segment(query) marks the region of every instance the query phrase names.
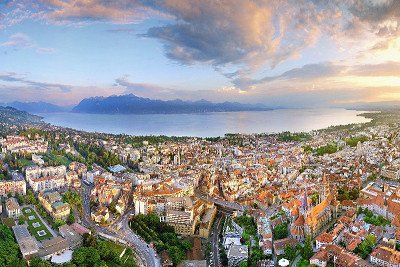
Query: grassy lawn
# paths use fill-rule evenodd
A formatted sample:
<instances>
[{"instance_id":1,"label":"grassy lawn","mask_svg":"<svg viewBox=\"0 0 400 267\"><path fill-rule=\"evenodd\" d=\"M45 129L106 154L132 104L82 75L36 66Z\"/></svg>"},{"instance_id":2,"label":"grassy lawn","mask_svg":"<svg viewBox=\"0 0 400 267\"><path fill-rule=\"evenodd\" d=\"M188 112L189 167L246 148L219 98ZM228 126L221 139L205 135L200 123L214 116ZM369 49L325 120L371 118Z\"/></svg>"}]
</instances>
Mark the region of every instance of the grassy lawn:
<instances>
[{"instance_id":1,"label":"grassy lawn","mask_svg":"<svg viewBox=\"0 0 400 267\"><path fill-rule=\"evenodd\" d=\"M30 160L24 158L20 158L19 161L21 163L22 167L24 167L34 165L34 163Z\"/></svg>"},{"instance_id":2,"label":"grassy lawn","mask_svg":"<svg viewBox=\"0 0 400 267\"><path fill-rule=\"evenodd\" d=\"M22 208L22 212L26 218L26 222L28 223L28 229L31 234L39 241L41 241L52 238L52 234L50 232L47 228L39 218L37 214L33 209L29 207ZM39 236L38 231L42 231L40 230L45 230L45 235L41 236ZM40 224L40 226L35 228L33 225L36 222ZM36 218L32 220L29 220L29 216L33 216Z\"/></svg>"},{"instance_id":3,"label":"grassy lawn","mask_svg":"<svg viewBox=\"0 0 400 267\"><path fill-rule=\"evenodd\" d=\"M102 240L99 242L104 242L107 246L111 250L115 252L119 255L124 251L125 247L125 246L106 240ZM124 255L121 259L123 263L127 263L136 262L136 260L133 255L130 249L127 249ZM125 264L119 264L112 262L107 262L107 265L110 267L118 267L125 266Z\"/></svg>"},{"instance_id":4,"label":"grassy lawn","mask_svg":"<svg viewBox=\"0 0 400 267\"><path fill-rule=\"evenodd\" d=\"M45 161L46 162L52 161L53 162L57 164L55 165L63 165L67 166L72 162L67 157L59 155L55 155L50 153L45 155L44 154L43 158Z\"/></svg>"}]
</instances>

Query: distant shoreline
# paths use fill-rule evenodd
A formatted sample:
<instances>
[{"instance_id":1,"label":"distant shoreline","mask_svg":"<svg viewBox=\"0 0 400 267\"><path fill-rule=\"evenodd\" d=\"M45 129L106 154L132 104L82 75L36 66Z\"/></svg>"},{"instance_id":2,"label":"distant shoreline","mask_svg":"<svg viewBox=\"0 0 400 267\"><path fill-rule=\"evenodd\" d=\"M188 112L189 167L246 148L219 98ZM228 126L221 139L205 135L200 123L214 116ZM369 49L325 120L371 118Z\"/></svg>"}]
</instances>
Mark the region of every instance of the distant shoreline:
<instances>
[{"instance_id":1,"label":"distant shoreline","mask_svg":"<svg viewBox=\"0 0 400 267\"><path fill-rule=\"evenodd\" d=\"M209 137L222 137L228 134L274 134L286 131L295 132L310 132L316 130L321 130L332 126L353 124L369 122L371 119L364 116L360 116L363 112L343 109L328 109L278 109L262 111L221 112L166 114L98 114L76 113L56 113L46 114L38 113L37 115L43 117L43 122L53 125L88 132L111 134L124 134L134 136L178 136L208 138Z\"/></svg>"}]
</instances>

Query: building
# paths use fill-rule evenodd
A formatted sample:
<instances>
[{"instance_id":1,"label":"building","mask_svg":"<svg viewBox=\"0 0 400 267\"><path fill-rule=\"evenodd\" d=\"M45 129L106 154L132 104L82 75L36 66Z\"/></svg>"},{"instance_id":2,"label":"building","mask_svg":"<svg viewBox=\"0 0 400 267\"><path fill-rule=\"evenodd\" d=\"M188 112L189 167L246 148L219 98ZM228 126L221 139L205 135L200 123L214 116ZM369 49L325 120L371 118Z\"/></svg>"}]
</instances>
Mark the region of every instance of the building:
<instances>
[{"instance_id":1,"label":"building","mask_svg":"<svg viewBox=\"0 0 400 267\"><path fill-rule=\"evenodd\" d=\"M7 216L11 218L18 219L21 214L21 210L20 206L15 198L9 198L8 200L7 198L6 204L5 204Z\"/></svg>"},{"instance_id":2,"label":"building","mask_svg":"<svg viewBox=\"0 0 400 267\"><path fill-rule=\"evenodd\" d=\"M400 267L400 251L395 250L395 249L384 246L378 246L378 247L374 249L372 253L370 255L370 262L375 265L379 266L388 267Z\"/></svg>"},{"instance_id":3,"label":"building","mask_svg":"<svg viewBox=\"0 0 400 267\"><path fill-rule=\"evenodd\" d=\"M322 187L322 191L319 196L318 202L315 206L310 205L310 201L308 196L307 189L306 189L302 198L300 207L298 207L297 217L292 224L290 231L292 236L299 241L303 241L307 235L308 236L314 237L319 234L321 229L334 218L336 217L340 204L336 199L336 192L331 192L331 187L325 176L324 177Z\"/></svg>"},{"instance_id":4,"label":"building","mask_svg":"<svg viewBox=\"0 0 400 267\"><path fill-rule=\"evenodd\" d=\"M25 195L26 193L26 183L24 179L16 178L12 180L1 180L0 183L0 196L6 197L9 194L11 194L15 196L15 194Z\"/></svg>"},{"instance_id":5,"label":"building","mask_svg":"<svg viewBox=\"0 0 400 267\"><path fill-rule=\"evenodd\" d=\"M108 208L103 206L104 207L99 207L98 209L91 212L91 219L97 223L103 223L107 221L108 221L109 217L109 212Z\"/></svg>"},{"instance_id":6,"label":"building","mask_svg":"<svg viewBox=\"0 0 400 267\"><path fill-rule=\"evenodd\" d=\"M50 239L42 241L42 246L39 250L38 255L41 259L46 260L48 260L55 255L61 254L69 248L69 245L67 240L59 236L57 236Z\"/></svg>"},{"instance_id":7,"label":"building","mask_svg":"<svg viewBox=\"0 0 400 267\"><path fill-rule=\"evenodd\" d=\"M165 207L166 210L165 215L165 221L168 225L173 226L176 232L181 235L189 236L194 234L196 223L194 214L195 208L193 201L190 197L170 197L166 198ZM199 201L196 205L196 208L198 204L199 206Z\"/></svg>"},{"instance_id":8,"label":"building","mask_svg":"<svg viewBox=\"0 0 400 267\"><path fill-rule=\"evenodd\" d=\"M322 247L328 244L332 244L333 242L333 235L325 232L325 233L320 234L315 240L316 242L316 249L318 250Z\"/></svg>"},{"instance_id":9,"label":"building","mask_svg":"<svg viewBox=\"0 0 400 267\"><path fill-rule=\"evenodd\" d=\"M23 258L28 260L36 256L39 251L39 247L37 242L30 234L28 230L26 225L17 225L12 227L17 242L19 246Z\"/></svg>"},{"instance_id":10,"label":"building","mask_svg":"<svg viewBox=\"0 0 400 267\"><path fill-rule=\"evenodd\" d=\"M212 205L206 209L202 217L201 218L199 230L199 235L204 238L208 238L209 237L211 228L215 217L217 213L217 208L213 205Z\"/></svg>"},{"instance_id":11,"label":"building","mask_svg":"<svg viewBox=\"0 0 400 267\"><path fill-rule=\"evenodd\" d=\"M38 198L40 202L48 213L55 219L60 219L64 220L69 216L70 212L70 206L68 203L64 203L60 194L56 191L54 192L43 192L39 193Z\"/></svg>"},{"instance_id":12,"label":"building","mask_svg":"<svg viewBox=\"0 0 400 267\"><path fill-rule=\"evenodd\" d=\"M42 156L34 154L32 154L32 162L36 164L41 166L44 165L45 162L44 161L42 157Z\"/></svg>"},{"instance_id":13,"label":"building","mask_svg":"<svg viewBox=\"0 0 400 267\"><path fill-rule=\"evenodd\" d=\"M40 139L34 140L29 140L27 137L23 136L7 136L5 140L4 138L1 143L3 152L7 152L22 154L24 155L29 154L40 153L38 154L45 153L46 153L48 148L48 142Z\"/></svg>"},{"instance_id":14,"label":"building","mask_svg":"<svg viewBox=\"0 0 400 267\"><path fill-rule=\"evenodd\" d=\"M31 166L26 168L26 179L29 185L30 185L34 192L50 190L56 190L61 188L66 185L65 176L66 178L66 167L62 165L55 167L47 167L43 168L38 166Z\"/></svg>"},{"instance_id":15,"label":"building","mask_svg":"<svg viewBox=\"0 0 400 267\"><path fill-rule=\"evenodd\" d=\"M66 224L59 227L59 231L60 235L68 241L69 247L70 249L74 249L79 247L81 246L83 242L83 238L82 237L73 227Z\"/></svg>"},{"instance_id":16,"label":"building","mask_svg":"<svg viewBox=\"0 0 400 267\"><path fill-rule=\"evenodd\" d=\"M335 266L340 267L368 267L373 266L355 254L352 253L337 245L326 245L319 250L310 260L310 264L315 265L321 267L326 267L328 263L334 263Z\"/></svg>"},{"instance_id":17,"label":"building","mask_svg":"<svg viewBox=\"0 0 400 267\"><path fill-rule=\"evenodd\" d=\"M228 265L230 267L239 266L241 262L245 261L247 260L249 255L248 252L248 247L245 245L231 245L229 248L228 253L227 251Z\"/></svg>"},{"instance_id":18,"label":"building","mask_svg":"<svg viewBox=\"0 0 400 267\"><path fill-rule=\"evenodd\" d=\"M147 209L148 209L147 205L147 201L136 199L134 200L135 214L136 215L142 214L146 215L147 213Z\"/></svg>"}]
</instances>

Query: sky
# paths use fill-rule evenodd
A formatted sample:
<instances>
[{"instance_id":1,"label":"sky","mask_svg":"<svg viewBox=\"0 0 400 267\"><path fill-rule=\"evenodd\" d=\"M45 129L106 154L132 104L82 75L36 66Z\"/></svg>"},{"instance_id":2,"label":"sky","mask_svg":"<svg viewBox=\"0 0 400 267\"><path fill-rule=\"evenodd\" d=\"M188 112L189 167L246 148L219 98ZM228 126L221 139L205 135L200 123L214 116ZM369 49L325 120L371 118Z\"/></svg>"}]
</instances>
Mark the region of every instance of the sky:
<instances>
[{"instance_id":1,"label":"sky","mask_svg":"<svg viewBox=\"0 0 400 267\"><path fill-rule=\"evenodd\" d=\"M394 101L400 100L400 1L396 0L112 0L0 0L0 102L23 101L43 101L64 106L74 105L84 98L98 96L129 94L156 99L210 100L214 102L231 101L246 103L260 103L272 107L327 107L369 102Z\"/></svg>"}]
</instances>

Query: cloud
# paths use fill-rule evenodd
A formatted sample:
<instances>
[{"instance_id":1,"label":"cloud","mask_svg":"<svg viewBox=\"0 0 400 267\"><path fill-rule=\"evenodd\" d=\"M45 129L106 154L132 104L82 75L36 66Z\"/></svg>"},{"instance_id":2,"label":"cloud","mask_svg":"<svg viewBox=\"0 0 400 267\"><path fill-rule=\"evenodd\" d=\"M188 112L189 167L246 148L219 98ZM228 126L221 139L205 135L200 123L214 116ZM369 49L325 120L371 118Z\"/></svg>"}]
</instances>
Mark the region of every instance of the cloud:
<instances>
[{"instance_id":1,"label":"cloud","mask_svg":"<svg viewBox=\"0 0 400 267\"><path fill-rule=\"evenodd\" d=\"M313 81L319 79L326 79L330 77L353 76L357 76L366 77L364 76L378 77L393 76L400 77L400 62L394 62L390 61L384 63L376 64L354 65L355 66L336 64L330 62L326 62L314 64L308 64L301 67L289 70L279 75L273 76L267 76L260 79L252 79L244 77L233 79L232 82L235 86L244 90L248 90L257 85L275 81L301 80L306 81Z\"/></svg>"},{"instance_id":2,"label":"cloud","mask_svg":"<svg viewBox=\"0 0 400 267\"><path fill-rule=\"evenodd\" d=\"M142 36L160 39L163 43L167 57L184 64L191 64L199 62L208 63L218 66L229 64L242 64L251 68L267 63L273 66L287 59L297 56L300 51L310 45L314 44L319 33L317 12L314 6L302 1L279 1L227 0L215 1L211 0L199 1L182 0L178 1L171 0L169 1L153 1L153 7L161 12L169 14L175 18L174 22L164 26L152 27Z\"/></svg>"},{"instance_id":3,"label":"cloud","mask_svg":"<svg viewBox=\"0 0 400 267\"><path fill-rule=\"evenodd\" d=\"M168 88L156 85L144 83L138 83L130 82L128 78L130 76L126 75L124 76L116 79L114 85L115 86L120 86L124 88L124 92L122 93L129 94L134 94L138 96L145 97L153 97L163 95L170 94L172 90Z\"/></svg>"},{"instance_id":4,"label":"cloud","mask_svg":"<svg viewBox=\"0 0 400 267\"><path fill-rule=\"evenodd\" d=\"M52 20L61 22L102 21L111 21L115 23L130 23L142 20L145 16L146 11L148 11L146 7L138 1L134 0L115 0L111 1L107 0L73 0L69 1L55 0L43 0L42 2L47 5L48 9L47 17Z\"/></svg>"},{"instance_id":5,"label":"cloud","mask_svg":"<svg viewBox=\"0 0 400 267\"><path fill-rule=\"evenodd\" d=\"M38 90L55 91L59 91L63 93L67 93L71 92L71 86L62 84L55 83L39 82L30 80L20 76L17 74L13 72L9 72L5 73L0 73L0 81L15 83L23 84L24 85L29 86L30 89Z\"/></svg>"},{"instance_id":6,"label":"cloud","mask_svg":"<svg viewBox=\"0 0 400 267\"><path fill-rule=\"evenodd\" d=\"M8 40L0 44L1 46L5 47L22 48L20 49L26 48L30 48L34 46L33 42L32 41L26 34L21 33L17 33L12 35L11 35Z\"/></svg>"},{"instance_id":7,"label":"cloud","mask_svg":"<svg viewBox=\"0 0 400 267\"><path fill-rule=\"evenodd\" d=\"M18 1L8 1L7 10L3 15L5 24L12 25L28 18L39 19L52 23L77 23L106 22L114 24L122 24L133 23L151 18L162 18L158 26L152 27L139 36L158 39L163 43L166 57L185 65L200 63L211 64L217 69L234 66L241 70L253 71L263 66L274 67L284 61L300 57L304 49L311 47L321 38L328 36L344 50L363 50L366 43L371 44L371 34L376 36L376 48L384 49L386 38L398 36L400 31L400 2L396 0L328 0L201 0L46 0L38 1L22 0ZM117 28L109 32L132 33L131 29Z\"/></svg>"},{"instance_id":8,"label":"cloud","mask_svg":"<svg viewBox=\"0 0 400 267\"><path fill-rule=\"evenodd\" d=\"M15 50L24 49L33 49L38 53L54 53L56 49L45 47L41 47L36 44L29 36L23 33L15 33L8 38L8 40L0 44L1 47L6 47L11 48Z\"/></svg>"}]
</instances>

